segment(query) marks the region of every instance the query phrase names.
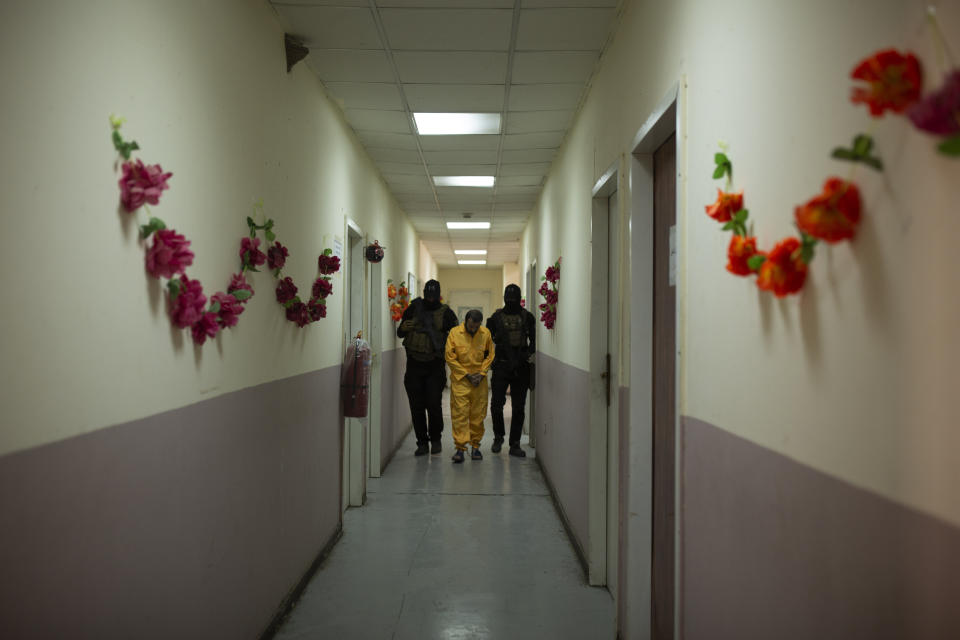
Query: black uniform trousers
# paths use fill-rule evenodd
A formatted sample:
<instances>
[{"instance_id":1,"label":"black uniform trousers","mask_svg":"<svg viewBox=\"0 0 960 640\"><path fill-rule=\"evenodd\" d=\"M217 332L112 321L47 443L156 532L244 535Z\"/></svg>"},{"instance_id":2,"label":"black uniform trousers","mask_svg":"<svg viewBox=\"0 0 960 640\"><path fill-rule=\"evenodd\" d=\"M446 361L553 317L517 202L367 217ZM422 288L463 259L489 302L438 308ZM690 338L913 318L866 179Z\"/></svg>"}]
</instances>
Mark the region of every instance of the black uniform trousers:
<instances>
[{"instance_id":1,"label":"black uniform trousers","mask_svg":"<svg viewBox=\"0 0 960 640\"><path fill-rule=\"evenodd\" d=\"M491 386L491 414L495 439L504 440L505 426L503 411L506 401L507 388L510 387L512 413L509 442L511 446L519 445L522 434L523 423L525 418L525 405L529 384L530 371L528 363L522 363L514 368L494 368Z\"/></svg>"},{"instance_id":2,"label":"black uniform trousers","mask_svg":"<svg viewBox=\"0 0 960 640\"><path fill-rule=\"evenodd\" d=\"M418 361L408 356L404 381L404 385L408 398L417 444L426 444L430 441L440 441L443 429L443 422L441 406L442 393L446 382L445 361L439 358L428 362Z\"/></svg>"}]
</instances>

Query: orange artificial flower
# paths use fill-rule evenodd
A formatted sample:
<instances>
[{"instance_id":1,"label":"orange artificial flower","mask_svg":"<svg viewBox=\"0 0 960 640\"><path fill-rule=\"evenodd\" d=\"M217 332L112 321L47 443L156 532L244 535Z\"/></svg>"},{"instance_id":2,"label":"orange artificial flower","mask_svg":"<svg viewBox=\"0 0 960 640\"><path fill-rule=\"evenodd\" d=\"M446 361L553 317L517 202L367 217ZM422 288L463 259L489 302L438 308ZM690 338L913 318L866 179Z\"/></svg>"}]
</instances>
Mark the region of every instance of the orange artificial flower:
<instances>
[{"instance_id":1,"label":"orange artificial flower","mask_svg":"<svg viewBox=\"0 0 960 640\"><path fill-rule=\"evenodd\" d=\"M387 292L388 298L392 300L396 297L397 293L397 289L395 285L391 284L389 284L387 288Z\"/></svg>"},{"instance_id":2,"label":"orange artificial flower","mask_svg":"<svg viewBox=\"0 0 960 640\"><path fill-rule=\"evenodd\" d=\"M398 294L401 298L405 298L409 295L409 291L408 289L405 285L401 285L398 290Z\"/></svg>"},{"instance_id":3,"label":"orange artificial flower","mask_svg":"<svg viewBox=\"0 0 960 640\"><path fill-rule=\"evenodd\" d=\"M809 235L830 243L835 243L841 240L852 238L861 216L861 204L859 191L855 184L832 176L824 184L822 193L801 206L795 208L795 217L798 228Z\"/></svg>"},{"instance_id":4,"label":"orange artificial flower","mask_svg":"<svg viewBox=\"0 0 960 640\"><path fill-rule=\"evenodd\" d=\"M866 87L854 87L851 96L851 102L867 104L873 117L881 117L887 109L900 114L920 98L922 79L921 69L917 59L911 52L903 55L893 49L886 49L878 52L860 62L851 73L851 78L868 82Z\"/></svg>"},{"instance_id":5,"label":"orange artificial flower","mask_svg":"<svg viewBox=\"0 0 960 640\"><path fill-rule=\"evenodd\" d=\"M737 275L744 276L750 275L753 273L748 264L749 259L757 254L756 238L752 236L742 236L735 233L731 239L728 249L728 262L726 269L732 273Z\"/></svg>"},{"instance_id":6,"label":"orange artificial flower","mask_svg":"<svg viewBox=\"0 0 960 640\"><path fill-rule=\"evenodd\" d=\"M801 257L801 241L793 236L781 241L766 255L766 259L760 267L756 286L763 290L771 291L779 298L798 291L803 287L807 275L808 267Z\"/></svg>"},{"instance_id":7,"label":"orange artificial flower","mask_svg":"<svg viewBox=\"0 0 960 640\"><path fill-rule=\"evenodd\" d=\"M736 193L726 193L719 189L717 201L713 204L705 207L707 215L719 222L728 222L732 219L733 215L743 209L743 190Z\"/></svg>"}]
</instances>

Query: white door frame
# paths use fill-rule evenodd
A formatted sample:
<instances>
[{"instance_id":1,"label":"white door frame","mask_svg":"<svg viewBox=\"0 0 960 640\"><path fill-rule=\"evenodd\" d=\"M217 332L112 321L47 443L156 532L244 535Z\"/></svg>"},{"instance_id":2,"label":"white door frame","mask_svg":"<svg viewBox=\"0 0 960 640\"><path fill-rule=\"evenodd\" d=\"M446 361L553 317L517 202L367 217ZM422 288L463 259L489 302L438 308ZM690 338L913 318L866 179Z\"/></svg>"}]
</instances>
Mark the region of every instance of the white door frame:
<instances>
[{"instance_id":1,"label":"white door frame","mask_svg":"<svg viewBox=\"0 0 960 640\"><path fill-rule=\"evenodd\" d=\"M368 417L368 470L370 478L379 478L381 474L381 417L382 333L383 296L381 263L368 263L369 312L367 316L369 327L367 338L370 345L372 359Z\"/></svg>"},{"instance_id":2,"label":"white door frame","mask_svg":"<svg viewBox=\"0 0 960 640\"><path fill-rule=\"evenodd\" d=\"M527 304L526 309L536 316L536 306L534 297L538 289L537 284L538 280L537 261L535 258L530 264L527 270L525 284L526 289L525 298ZM526 412L526 419L523 426L528 435L528 445L532 448L536 448L535 411L535 398L536 390L531 388L528 392ZM540 324L535 322L535 326ZM537 348L539 354L539 345Z\"/></svg>"},{"instance_id":3,"label":"white door frame","mask_svg":"<svg viewBox=\"0 0 960 640\"><path fill-rule=\"evenodd\" d=\"M629 215L630 290L629 339L630 344L629 439L629 483L627 489L626 530L628 554L625 581L627 590L625 638L647 638L651 628L651 566L653 487L653 426L652 422L653 392L653 249L654 153L675 131L677 143L677 179L676 198L678 255L682 255L685 235L685 218L683 204L685 166L684 123L686 81L682 78L664 96L634 137L630 149L629 187L630 202L626 204ZM683 637L680 626L682 602L681 542L682 500L681 436L678 423L675 427L676 440L675 567L675 638ZM681 378L683 274L682 261L677 259L677 355L676 378L677 424L681 413L683 387Z\"/></svg>"},{"instance_id":4,"label":"white door frame","mask_svg":"<svg viewBox=\"0 0 960 640\"><path fill-rule=\"evenodd\" d=\"M345 275L344 281L345 297L342 326L343 330L342 342L344 357L350 341L354 336L350 323L352 311L356 304L354 293L359 294L361 322L359 326L363 336L368 336L368 330L366 294L366 262L361 255L365 236L359 225L350 218L346 218L344 231ZM366 490L366 474L365 470L367 438L367 418L344 418L343 461L343 508L361 506L364 502ZM359 292L352 292L352 281L355 275L354 270L359 267L360 271L361 284ZM358 259L354 252L351 236L358 238L361 254Z\"/></svg>"},{"instance_id":5,"label":"white door frame","mask_svg":"<svg viewBox=\"0 0 960 640\"><path fill-rule=\"evenodd\" d=\"M609 262L608 250L609 236L609 196L618 189L619 159L598 180L593 189L591 224L591 291L590 308L604 313L591 313L589 353L590 373L590 406L588 482L588 535L587 548L588 582L592 585L607 585L608 535L608 462L609 428L607 393L616 394L613 358L610 348L607 313L609 304L608 288ZM610 369L608 373L608 353L610 357Z\"/></svg>"}]
</instances>

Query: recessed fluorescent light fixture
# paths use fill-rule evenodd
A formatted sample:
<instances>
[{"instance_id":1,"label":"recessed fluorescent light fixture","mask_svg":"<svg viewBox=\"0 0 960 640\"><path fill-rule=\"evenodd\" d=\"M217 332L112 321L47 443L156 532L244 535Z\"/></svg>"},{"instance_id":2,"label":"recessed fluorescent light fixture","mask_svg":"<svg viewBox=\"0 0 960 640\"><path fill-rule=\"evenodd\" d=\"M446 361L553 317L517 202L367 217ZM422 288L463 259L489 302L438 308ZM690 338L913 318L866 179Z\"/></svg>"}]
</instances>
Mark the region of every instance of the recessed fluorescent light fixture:
<instances>
[{"instance_id":1,"label":"recessed fluorescent light fixture","mask_svg":"<svg viewBox=\"0 0 960 640\"><path fill-rule=\"evenodd\" d=\"M447 222L446 225L448 229L490 229L490 222Z\"/></svg>"},{"instance_id":2,"label":"recessed fluorescent light fixture","mask_svg":"<svg viewBox=\"0 0 960 640\"><path fill-rule=\"evenodd\" d=\"M413 114L419 135L461 135L500 134L500 113L426 113L418 112Z\"/></svg>"},{"instance_id":3,"label":"recessed fluorescent light fixture","mask_svg":"<svg viewBox=\"0 0 960 640\"><path fill-rule=\"evenodd\" d=\"M486 260L458 260L458 265L486 265Z\"/></svg>"},{"instance_id":4,"label":"recessed fluorescent light fixture","mask_svg":"<svg viewBox=\"0 0 960 640\"><path fill-rule=\"evenodd\" d=\"M436 187L493 187L495 182L495 176L434 176L433 180Z\"/></svg>"},{"instance_id":5,"label":"recessed fluorescent light fixture","mask_svg":"<svg viewBox=\"0 0 960 640\"><path fill-rule=\"evenodd\" d=\"M456 250L453 252L457 255L487 255L487 250L479 249L473 250L475 249L468 249L466 250Z\"/></svg>"}]
</instances>

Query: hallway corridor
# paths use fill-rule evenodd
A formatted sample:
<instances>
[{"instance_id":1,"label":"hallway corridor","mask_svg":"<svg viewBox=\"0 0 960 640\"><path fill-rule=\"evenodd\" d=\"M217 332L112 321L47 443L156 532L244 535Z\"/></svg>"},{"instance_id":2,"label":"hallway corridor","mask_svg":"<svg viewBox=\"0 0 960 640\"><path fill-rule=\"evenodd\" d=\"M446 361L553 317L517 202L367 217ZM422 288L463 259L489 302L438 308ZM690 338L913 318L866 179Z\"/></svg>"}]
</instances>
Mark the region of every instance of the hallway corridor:
<instances>
[{"instance_id":1,"label":"hallway corridor","mask_svg":"<svg viewBox=\"0 0 960 640\"><path fill-rule=\"evenodd\" d=\"M505 447L500 454L491 454L492 429L488 415L482 447L484 460L452 464L448 393L444 393L444 453L414 458L415 439L412 430L380 479L369 479L366 506L347 510L344 516L344 533L277 634L277 640L336 638L351 639L614 638L613 599L605 589L588 586L577 558L555 510L532 449L523 438L527 459L510 458ZM505 412L509 429L509 402Z\"/></svg>"}]
</instances>

